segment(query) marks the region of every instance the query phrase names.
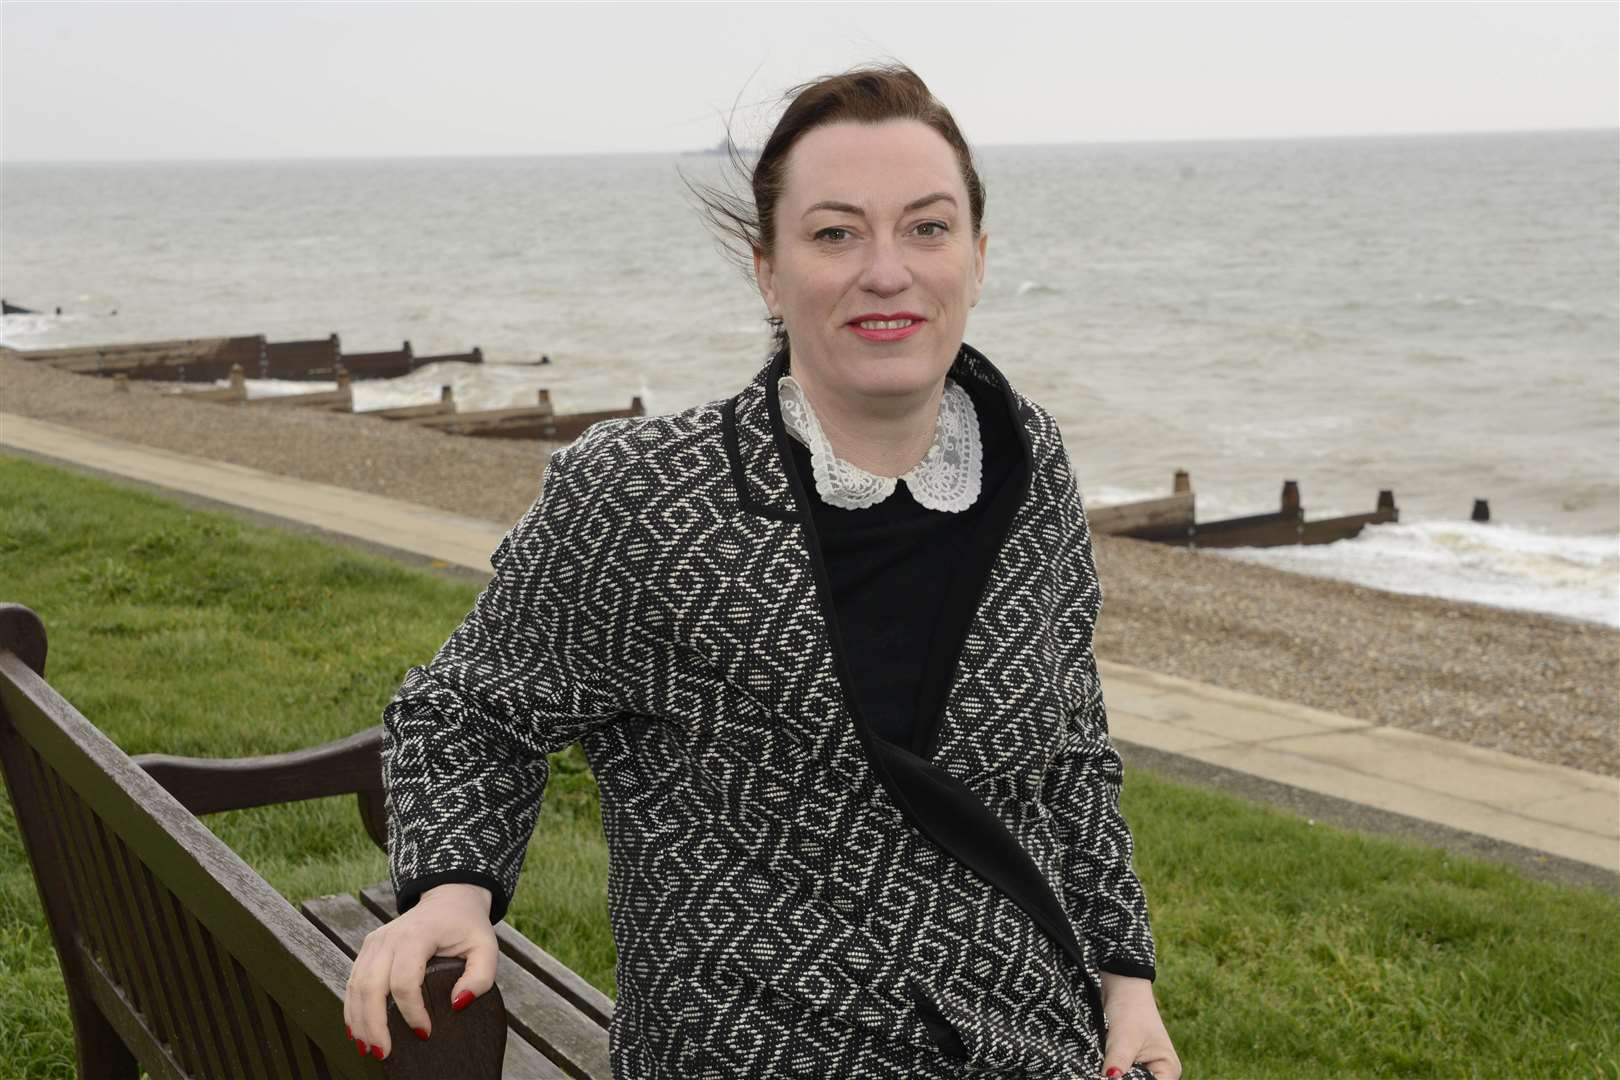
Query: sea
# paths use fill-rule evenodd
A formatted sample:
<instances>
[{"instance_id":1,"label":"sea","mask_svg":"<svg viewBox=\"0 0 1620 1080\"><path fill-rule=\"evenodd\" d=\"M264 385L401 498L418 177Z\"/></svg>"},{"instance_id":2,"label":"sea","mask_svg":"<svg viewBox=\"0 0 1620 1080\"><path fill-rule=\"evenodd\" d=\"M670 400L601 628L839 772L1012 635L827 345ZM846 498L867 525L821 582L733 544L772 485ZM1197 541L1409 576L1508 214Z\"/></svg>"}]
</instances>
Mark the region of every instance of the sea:
<instances>
[{"instance_id":1,"label":"sea","mask_svg":"<svg viewBox=\"0 0 1620 1080\"><path fill-rule=\"evenodd\" d=\"M1277 510L1284 481L1297 482L1307 519L1373 511L1381 489L1393 492L1400 519L1328 545L1207 550L1209 554L1372 586L1620 626L1620 130L976 147L987 192L987 283L964 336L1058 419L1088 507L1169 495L1176 469L1189 471L1200 521ZM483 350L486 364L436 363L403 378L356 383L357 409L426 402L450 384L462 409L530 403L546 387L561 412L624 407L638 394L649 412L669 413L735 393L769 356L765 308L745 269L727 259L698 212L689 183L742 190L726 158L707 153L6 164L0 168L0 296L40 313L4 316L0 342L22 348L261 333L276 341L339 336L345 352L412 347L417 356ZM250 394L301 392L332 384L249 382ZM1476 500L1486 500L1489 522L1472 521Z\"/></svg>"}]
</instances>

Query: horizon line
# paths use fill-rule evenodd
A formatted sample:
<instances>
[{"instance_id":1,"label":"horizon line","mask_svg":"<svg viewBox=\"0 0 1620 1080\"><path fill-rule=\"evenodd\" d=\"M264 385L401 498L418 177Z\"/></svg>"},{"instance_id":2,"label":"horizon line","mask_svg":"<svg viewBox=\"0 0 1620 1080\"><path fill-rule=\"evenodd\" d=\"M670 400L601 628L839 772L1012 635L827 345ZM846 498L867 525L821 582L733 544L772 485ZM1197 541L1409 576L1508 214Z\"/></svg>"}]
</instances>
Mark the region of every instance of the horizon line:
<instances>
[{"instance_id":1,"label":"horizon line","mask_svg":"<svg viewBox=\"0 0 1620 1080\"><path fill-rule=\"evenodd\" d=\"M348 161L411 161L580 157L669 156L720 157L710 148L688 149L554 151L536 152L478 152L341 155L320 154L284 156L69 158L0 158L0 165L182 164ZM1129 146L1321 141L1486 136L1620 133L1620 125L1535 128L1461 129L1409 131L1376 131L1123 139L1090 139L1044 142L969 142L974 150L1086 146ZM757 148L738 148L744 156L757 152Z\"/></svg>"}]
</instances>

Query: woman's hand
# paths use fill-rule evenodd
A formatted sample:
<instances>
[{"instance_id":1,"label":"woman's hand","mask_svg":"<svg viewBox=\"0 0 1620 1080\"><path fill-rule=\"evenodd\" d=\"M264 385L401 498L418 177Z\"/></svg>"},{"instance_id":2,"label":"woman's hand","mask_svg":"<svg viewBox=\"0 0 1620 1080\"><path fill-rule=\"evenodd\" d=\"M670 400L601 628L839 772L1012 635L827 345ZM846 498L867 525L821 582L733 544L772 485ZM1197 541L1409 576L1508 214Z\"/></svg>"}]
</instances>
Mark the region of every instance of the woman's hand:
<instances>
[{"instance_id":1,"label":"woman's hand","mask_svg":"<svg viewBox=\"0 0 1620 1080\"><path fill-rule=\"evenodd\" d=\"M1120 1077L1138 1063L1147 1067L1158 1080L1180 1080L1182 1067L1158 1012L1150 980L1102 972L1104 1006L1110 1022L1104 1061L1104 1077Z\"/></svg>"},{"instance_id":2,"label":"woman's hand","mask_svg":"<svg viewBox=\"0 0 1620 1080\"><path fill-rule=\"evenodd\" d=\"M384 1059L390 1051L386 999L391 994L405 1022L424 1040L430 1036L430 1021L420 993L429 960L438 955L465 958L465 969L451 992L452 1008L460 1009L490 989L494 982L499 945L489 918L493 896L487 887L462 883L448 883L427 890L409 911L367 934L345 987L344 1016L350 1038L356 1043L358 1052Z\"/></svg>"}]
</instances>

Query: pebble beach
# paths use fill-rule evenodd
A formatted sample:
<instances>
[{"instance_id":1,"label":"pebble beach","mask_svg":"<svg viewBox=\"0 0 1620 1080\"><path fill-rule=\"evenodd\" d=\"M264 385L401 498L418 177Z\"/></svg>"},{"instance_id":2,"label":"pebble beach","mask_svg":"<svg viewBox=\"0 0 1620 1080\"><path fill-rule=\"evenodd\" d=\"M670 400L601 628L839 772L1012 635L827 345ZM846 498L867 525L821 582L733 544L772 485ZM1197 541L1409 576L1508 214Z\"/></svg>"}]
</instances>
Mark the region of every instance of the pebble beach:
<instances>
[{"instance_id":1,"label":"pebble beach","mask_svg":"<svg viewBox=\"0 0 1620 1080\"><path fill-rule=\"evenodd\" d=\"M1620 777L1620 629L1553 616L1388 592L1132 539L1099 535L1094 544L1105 599L1095 649L1100 658L1600 774ZM378 418L291 407L241 406L182 400L162 384L135 382L123 393L109 380L63 372L0 354L0 410L138 443L432 506L509 525L534 501L552 443L459 437Z\"/></svg>"}]
</instances>

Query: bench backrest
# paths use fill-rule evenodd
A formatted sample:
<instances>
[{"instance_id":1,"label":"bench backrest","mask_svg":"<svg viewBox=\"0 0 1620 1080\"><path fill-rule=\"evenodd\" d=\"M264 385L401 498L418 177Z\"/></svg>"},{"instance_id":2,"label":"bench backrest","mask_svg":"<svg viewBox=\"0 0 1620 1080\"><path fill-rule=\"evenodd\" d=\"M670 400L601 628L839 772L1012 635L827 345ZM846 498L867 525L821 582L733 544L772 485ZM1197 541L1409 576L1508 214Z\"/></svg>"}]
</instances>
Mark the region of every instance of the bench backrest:
<instances>
[{"instance_id":1,"label":"bench backrest","mask_svg":"<svg viewBox=\"0 0 1620 1080\"><path fill-rule=\"evenodd\" d=\"M0 603L0 763L67 985L81 1077L136 1080L138 1060L154 1078L229 1077L296 1080L336 1077L499 1077L507 1027L497 987L442 1028L427 1043L417 1041L391 1006L390 1029L393 1050L387 1062L362 1057L343 1032L343 996L352 962L288 901L43 679L47 640L41 620L25 606ZM446 998L464 962L438 956L429 967L428 999Z\"/></svg>"}]
</instances>

